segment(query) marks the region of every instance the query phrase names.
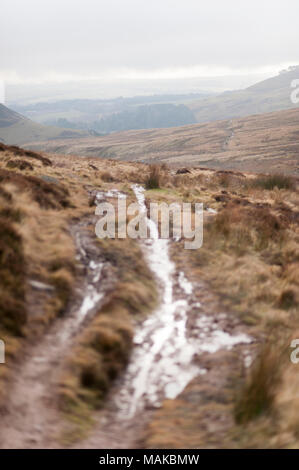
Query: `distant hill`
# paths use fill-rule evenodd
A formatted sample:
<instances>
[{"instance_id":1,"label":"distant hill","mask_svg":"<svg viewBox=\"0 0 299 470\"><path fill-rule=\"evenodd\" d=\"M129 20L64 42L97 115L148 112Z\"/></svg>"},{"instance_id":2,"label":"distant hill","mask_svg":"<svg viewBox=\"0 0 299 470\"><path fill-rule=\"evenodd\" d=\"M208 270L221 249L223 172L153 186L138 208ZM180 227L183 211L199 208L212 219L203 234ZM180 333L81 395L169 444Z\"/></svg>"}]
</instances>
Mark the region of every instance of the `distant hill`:
<instances>
[{"instance_id":1,"label":"distant hill","mask_svg":"<svg viewBox=\"0 0 299 470\"><path fill-rule=\"evenodd\" d=\"M299 79L299 66L298 66L282 72L277 76L271 78L258 83L243 90L228 92L212 97L205 98L188 104L188 107L194 112L197 122L206 122L218 120L229 119L256 114L260 114L297 107L299 107L291 102L290 97L292 91L291 84L292 80Z\"/></svg>"},{"instance_id":2,"label":"distant hill","mask_svg":"<svg viewBox=\"0 0 299 470\"><path fill-rule=\"evenodd\" d=\"M193 113L185 104L210 95L209 93L193 93L181 95L161 95L139 96L124 98L121 97L112 99L90 99L62 100L55 102L42 102L27 104L12 104L12 108L23 115L41 124L74 129L89 130L91 129L97 132L106 133L123 130L148 128L169 127L195 123L196 119Z\"/></svg>"},{"instance_id":3,"label":"distant hill","mask_svg":"<svg viewBox=\"0 0 299 470\"><path fill-rule=\"evenodd\" d=\"M93 127L96 131L110 133L108 132L119 131L134 129L165 128L197 123L193 112L189 108L184 105L164 104L159 104L138 106L134 108L107 116L94 123Z\"/></svg>"},{"instance_id":4,"label":"distant hill","mask_svg":"<svg viewBox=\"0 0 299 470\"><path fill-rule=\"evenodd\" d=\"M49 140L61 138L81 137L89 135L87 132L59 128L48 126L46 126L36 123L1 104L0 105L0 141L6 144L13 145L19 145L30 142L34 142L44 140Z\"/></svg>"},{"instance_id":5,"label":"distant hill","mask_svg":"<svg viewBox=\"0 0 299 470\"><path fill-rule=\"evenodd\" d=\"M196 166L219 169L235 169L243 171L264 172L283 172L299 176L299 108L230 120L217 121L167 129L135 130L110 134L104 137L96 137L81 139L72 139L38 143L27 146L33 150L37 149L56 153L105 158L112 158L117 160L140 161L148 163L162 162L177 166Z\"/></svg>"}]
</instances>

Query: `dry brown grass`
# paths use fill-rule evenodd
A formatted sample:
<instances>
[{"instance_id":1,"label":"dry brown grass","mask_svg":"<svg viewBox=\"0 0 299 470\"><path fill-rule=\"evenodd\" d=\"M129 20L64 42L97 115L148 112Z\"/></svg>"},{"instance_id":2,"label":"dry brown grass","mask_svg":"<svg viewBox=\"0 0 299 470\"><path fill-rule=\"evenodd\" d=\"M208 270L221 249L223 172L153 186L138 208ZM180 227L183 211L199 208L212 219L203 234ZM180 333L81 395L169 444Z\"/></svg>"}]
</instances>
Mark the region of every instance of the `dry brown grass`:
<instances>
[{"instance_id":1,"label":"dry brown grass","mask_svg":"<svg viewBox=\"0 0 299 470\"><path fill-rule=\"evenodd\" d=\"M12 169L18 169L22 171L25 170L33 170L33 165L29 162L25 160L19 159L12 159L8 161L6 167Z\"/></svg>"},{"instance_id":2,"label":"dry brown grass","mask_svg":"<svg viewBox=\"0 0 299 470\"><path fill-rule=\"evenodd\" d=\"M61 210L57 220L55 216L58 212L44 208L44 201L49 202L48 193L42 195L43 184L32 190L28 190L28 180L23 181L23 175L1 170L0 197L0 246L0 268L1 272L0 281L0 337L5 341L6 349L6 364L1 366L0 398L3 398L5 391L5 381L12 369L12 361L19 356L22 346L34 336L41 334L48 325L66 305L66 299L62 297L61 291L57 287L52 296L40 295L38 301L32 296L28 282L29 278L52 284L52 273L47 265L60 254L61 258L70 255L73 260L75 251L70 252L71 242L65 232L65 218ZM43 204L34 201L38 194ZM64 237L66 243L61 243Z\"/></svg>"},{"instance_id":3,"label":"dry brown grass","mask_svg":"<svg viewBox=\"0 0 299 470\"><path fill-rule=\"evenodd\" d=\"M44 181L36 176L30 177L19 172L20 168L15 168L11 172L0 167L0 207L1 229L0 242L1 246L0 267L1 272L0 281L1 298L0 307L0 336L6 343L6 364L1 366L1 376L2 380L8 377L11 370L12 361L18 356L21 347L35 335L41 335L49 323L61 312L65 309L67 303L66 284L62 290L62 273L56 272L53 266L60 259L67 259L73 263L75 254L70 237L67 230L68 211L64 212L69 205L68 192L63 186L53 185ZM38 280L50 284L55 284L56 289L51 296L45 294L35 298L28 283L30 279ZM69 285L69 295L73 279L71 272L68 277ZM0 396L4 395L4 383L0 382ZM5 166L6 158L1 163ZM7 158L11 158L10 152Z\"/></svg>"},{"instance_id":4,"label":"dry brown grass","mask_svg":"<svg viewBox=\"0 0 299 470\"><path fill-rule=\"evenodd\" d=\"M23 242L21 237L9 217L0 216L0 280L0 295L1 299L0 312L0 326L12 334L21 335L27 319L25 301L25 290L26 268L23 247Z\"/></svg>"},{"instance_id":5,"label":"dry brown grass","mask_svg":"<svg viewBox=\"0 0 299 470\"><path fill-rule=\"evenodd\" d=\"M158 189L161 187L162 179L162 171L160 166L158 165L150 165L148 177L147 175L145 182L146 189Z\"/></svg>"},{"instance_id":6,"label":"dry brown grass","mask_svg":"<svg viewBox=\"0 0 299 470\"><path fill-rule=\"evenodd\" d=\"M263 347L251 369L249 374L236 399L235 407L234 411L236 423L245 425L252 420L257 418L262 415L270 412L274 402L281 375L282 360L281 355L281 351L277 351L273 344L268 344Z\"/></svg>"},{"instance_id":7,"label":"dry brown grass","mask_svg":"<svg viewBox=\"0 0 299 470\"><path fill-rule=\"evenodd\" d=\"M276 188L281 189L292 190L296 190L296 180L292 176L281 174L275 174L271 175L265 176L260 176L256 178L251 181L251 186L254 187L267 190L272 190Z\"/></svg>"},{"instance_id":8,"label":"dry brown grass","mask_svg":"<svg viewBox=\"0 0 299 470\"><path fill-rule=\"evenodd\" d=\"M9 146L5 145L0 142L0 152L6 152L10 154L10 156L14 156L27 157L27 158L36 160L42 163L43 166L51 166L52 164L51 160L48 158L40 154L30 150L26 150L16 146Z\"/></svg>"},{"instance_id":9,"label":"dry brown grass","mask_svg":"<svg viewBox=\"0 0 299 470\"><path fill-rule=\"evenodd\" d=\"M110 183L115 181L115 177L113 177L111 173L109 171L105 171L101 173L101 177L102 181Z\"/></svg>"},{"instance_id":10,"label":"dry brown grass","mask_svg":"<svg viewBox=\"0 0 299 470\"><path fill-rule=\"evenodd\" d=\"M48 183L42 179L35 176L28 176L12 171L1 169L0 172L0 183L4 184L9 183L13 184L22 192L26 191L30 193L35 201L39 203L41 207L48 209L49 208L56 209L65 208L70 206L70 202L68 198L68 190L62 185L55 185Z\"/></svg>"},{"instance_id":11,"label":"dry brown grass","mask_svg":"<svg viewBox=\"0 0 299 470\"><path fill-rule=\"evenodd\" d=\"M224 305L241 315L244 321L254 326L257 336L270 335L270 344L262 349L258 354L258 358L238 396L235 409L235 415L238 425L234 438L241 433L243 437L239 441L240 446L259 446L258 440L263 439L263 446L277 445L281 424L273 426L273 418L280 413L276 399L289 384L283 383L284 368L291 368L285 353L292 330L297 328L299 289L297 277L298 273L298 257L299 251L298 224L294 210L286 217L283 210L277 206L275 200L268 200L269 207L252 203L248 206L234 206L231 202L206 228L206 245L197 258L200 265L205 266L202 271L222 298ZM268 434L262 430L267 424L272 427L271 442ZM285 201L288 200L288 193L284 193ZM297 374L293 367L293 375ZM289 441L294 441L295 435Z\"/></svg>"}]
</instances>

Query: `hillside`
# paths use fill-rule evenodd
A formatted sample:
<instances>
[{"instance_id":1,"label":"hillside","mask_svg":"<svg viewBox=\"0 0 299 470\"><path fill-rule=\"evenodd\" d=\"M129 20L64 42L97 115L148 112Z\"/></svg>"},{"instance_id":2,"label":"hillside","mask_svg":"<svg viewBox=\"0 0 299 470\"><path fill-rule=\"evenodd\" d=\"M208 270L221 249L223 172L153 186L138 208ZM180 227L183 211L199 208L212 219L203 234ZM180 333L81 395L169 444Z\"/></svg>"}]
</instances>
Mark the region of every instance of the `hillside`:
<instances>
[{"instance_id":1,"label":"hillside","mask_svg":"<svg viewBox=\"0 0 299 470\"><path fill-rule=\"evenodd\" d=\"M292 80L299 79L299 69L286 71L276 76L258 83L246 89L224 93L218 96L205 98L188 104L189 108L193 111L198 122L205 122L217 120L230 119L256 114L260 114L292 108L296 106L290 101L290 95L292 90L291 85Z\"/></svg>"},{"instance_id":2,"label":"hillside","mask_svg":"<svg viewBox=\"0 0 299 470\"><path fill-rule=\"evenodd\" d=\"M67 138L88 135L87 132L58 128L50 126L46 126L36 123L29 119L11 110L0 103L0 141L6 144L13 145L20 145L26 142L56 139L59 138Z\"/></svg>"},{"instance_id":3,"label":"hillside","mask_svg":"<svg viewBox=\"0 0 299 470\"><path fill-rule=\"evenodd\" d=\"M235 169L260 172L272 172L281 171L292 174L299 175L299 108L237 119L213 122L169 129L130 131L112 134L108 136L35 143L27 145L33 149L40 149L50 152L132 161L155 162L164 162L168 164L179 166L194 166L198 165L222 169Z\"/></svg>"}]
</instances>

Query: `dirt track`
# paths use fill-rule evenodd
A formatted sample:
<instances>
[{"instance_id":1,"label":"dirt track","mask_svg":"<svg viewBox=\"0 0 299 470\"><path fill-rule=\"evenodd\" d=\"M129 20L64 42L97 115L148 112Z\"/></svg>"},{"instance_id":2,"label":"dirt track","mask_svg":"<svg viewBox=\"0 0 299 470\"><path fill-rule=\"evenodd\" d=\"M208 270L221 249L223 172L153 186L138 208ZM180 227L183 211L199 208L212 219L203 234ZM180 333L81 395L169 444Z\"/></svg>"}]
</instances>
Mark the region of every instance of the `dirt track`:
<instances>
[{"instance_id":1,"label":"dirt track","mask_svg":"<svg viewBox=\"0 0 299 470\"><path fill-rule=\"evenodd\" d=\"M87 219L72 225L71 231L77 246L78 258L82 266L83 273L79 276L74 298L63 318L58 318L48 332L39 343L25 350L22 360L15 366L14 377L10 387L10 395L1 419L0 444L1 448L31 448L55 446L55 439L59 430L60 417L57 409L56 382L64 359L76 336L101 305L105 294L111 287L112 278L109 274L109 266L102 264L100 253L93 241L86 227L89 223ZM92 299L89 293L91 286L94 290ZM96 262L99 268L96 273ZM95 282L95 276L99 279ZM91 260L95 264L90 264Z\"/></svg>"}]
</instances>

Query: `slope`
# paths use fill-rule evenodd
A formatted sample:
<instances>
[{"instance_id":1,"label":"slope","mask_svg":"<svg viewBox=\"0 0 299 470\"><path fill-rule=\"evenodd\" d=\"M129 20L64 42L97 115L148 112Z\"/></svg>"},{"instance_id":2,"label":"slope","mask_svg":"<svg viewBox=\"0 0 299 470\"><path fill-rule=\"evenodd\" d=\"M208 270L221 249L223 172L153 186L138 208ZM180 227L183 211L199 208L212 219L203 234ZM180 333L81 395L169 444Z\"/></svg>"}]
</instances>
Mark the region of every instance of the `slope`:
<instances>
[{"instance_id":1,"label":"slope","mask_svg":"<svg viewBox=\"0 0 299 470\"><path fill-rule=\"evenodd\" d=\"M0 104L0 141L6 144L13 145L11 144L18 145L28 142L60 138L65 138L83 136L89 134L86 132L67 129L67 130L50 126L46 126L36 123L25 117L11 110L2 104Z\"/></svg>"},{"instance_id":2,"label":"slope","mask_svg":"<svg viewBox=\"0 0 299 470\"><path fill-rule=\"evenodd\" d=\"M293 108L295 105L291 101L290 97L292 90L291 85L292 81L299 78L299 67L293 69L282 73L276 76L258 83L246 89L229 92L190 103L186 104L194 113L198 122L204 122L241 117L254 114L259 114Z\"/></svg>"}]
</instances>

